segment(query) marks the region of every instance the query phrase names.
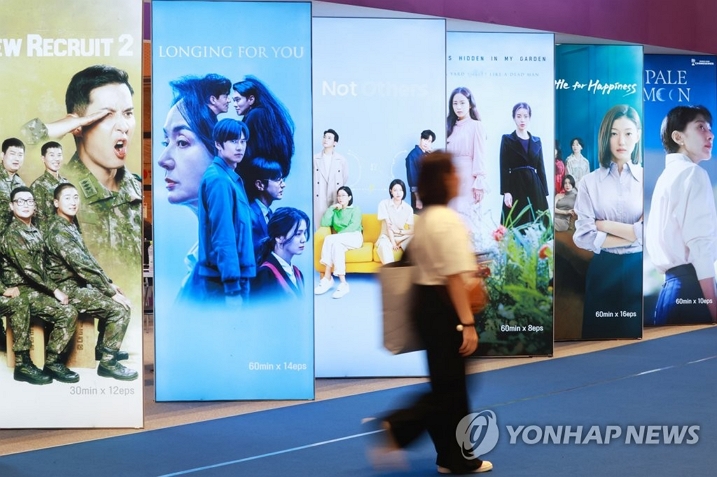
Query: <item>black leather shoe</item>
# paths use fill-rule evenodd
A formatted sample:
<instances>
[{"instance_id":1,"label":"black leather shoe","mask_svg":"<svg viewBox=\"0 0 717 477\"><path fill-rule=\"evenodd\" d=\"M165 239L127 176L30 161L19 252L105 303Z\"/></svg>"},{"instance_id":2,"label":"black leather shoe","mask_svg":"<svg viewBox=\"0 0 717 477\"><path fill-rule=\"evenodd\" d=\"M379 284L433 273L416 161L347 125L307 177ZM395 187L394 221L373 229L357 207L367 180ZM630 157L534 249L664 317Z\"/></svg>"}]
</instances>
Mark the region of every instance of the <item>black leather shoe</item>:
<instances>
[{"instance_id":1,"label":"black leather shoe","mask_svg":"<svg viewBox=\"0 0 717 477\"><path fill-rule=\"evenodd\" d=\"M117 361L113 360L107 363L100 362L97 369L97 374L102 377L107 377L125 381L131 381L138 378L138 372L126 367Z\"/></svg>"},{"instance_id":2,"label":"black leather shoe","mask_svg":"<svg viewBox=\"0 0 717 477\"><path fill-rule=\"evenodd\" d=\"M46 374L41 370L32 364L23 364L21 365L16 365L14 371L14 380L22 382L26 382L35 385L42 385L52 383L52 377Z\"/></svg>"},{"instance_id":3,"label":"black leather shoe","mask_svg":"<svg viewBox=\"0 0 717 477\"><path fill-rule=\"evenodd\" d=\"M129 358L129 353L126 351L120 350L115 353L115 359L119 361L126 360ZM102 357L102 351L97 349L95 351L95 359L96 361L100 361Z\"/></svg>"},{"instance_id":4,"label":"black leather shoe","mask_svg":"<svg viewBox=\"0 0 717 477\"><path fill-rule=\"evenodd\" d=\"M73 383L78 382L80 378L78 374L68 368L63 364L59 362L52 363L46 363L44 367L43 371L51 377L61 382L69 383Z\"/></svg>"}]
</instances>

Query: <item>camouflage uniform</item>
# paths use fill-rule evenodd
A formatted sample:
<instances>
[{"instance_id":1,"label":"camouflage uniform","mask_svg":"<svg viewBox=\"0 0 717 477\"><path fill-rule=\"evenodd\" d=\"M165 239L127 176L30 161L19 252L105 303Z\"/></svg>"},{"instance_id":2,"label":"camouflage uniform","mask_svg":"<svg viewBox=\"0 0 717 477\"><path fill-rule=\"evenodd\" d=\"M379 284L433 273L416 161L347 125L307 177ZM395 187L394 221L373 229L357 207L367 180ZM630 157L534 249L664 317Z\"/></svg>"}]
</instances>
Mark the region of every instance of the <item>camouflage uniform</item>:
<instances>
[{"instance_id":1,"label":"camouflage uniform","mask_svg":"<svg viewBox=\"0 0 717 477\"><path fill-rule=\"evenodd\" d=\"M54 191L56 187L62 183L68 182L66 178L58 174L57 178L46 169L43 174L34 181L30 187L32 191L36 205L34 220L41 228L45 232L45 223L48 219L56 214L54 203Z\"/></svg>"},{"instance_id":2,"label":"camouflage uniform","mask_svg":"<svg viewBox=\"0 0 717 477\"><path fill-rule=\"evenodd\" d=\"M0 164L0 231L5 228L13 217L12 211L9 208L11 191L20 186L25 186L25 184L21 177L16 173L11 177L7 170Z\"/></svg>"},{"instance_id":3,"label":"camouflage uniform","mask_svg":"<svg viewBox=\"0 0 717 477\"><path fill-rule=\"evenodd\" d=\"M53 294L58 287L46 274L42 263L45 253L42 235L38 229L32 225L27 225L17 219L12 219L0 241L0 256L2 260L2 281L6 287L19 287L20 295L12 300L18 300L18 306L27 308L28 313L15 313L10 321L15 339L14 350L30 350L29 316L37 317L54 324L46 349L50 354L59 355L64 351L75 331L77 312L71 305L62 305L55 298Z\"/></svg>"},{"instance_id":4,"label":"camouflage uniform","mask_svg":"<svg viewBox=\"0 0 717 477\"><path fill-rule=\"evenodd\" d=\"M113 352L118 351L125 335L130 318L130 311L112 299L116 292L111 281L88 250L76 225L55 214L46 225L45 241L47 254L46 259L46 268L49 278L59 286L70 297L70 303L79 313L88 314L106 322L103 341L100 345Z\"/></svg>"},{"instance_id":5,"label":"camouflage uniform","mask_svg":"<svg viewBox=\"0 0 717 477\"><path fill-rule=\"evenodd\" d=\"M10 298L3 295L8 288L1 280L0 283L0 316L6 317L9 326L13 327L13 320L17 321L21 327L23 323L29 323L29 316L26 306L21 306L22 304L18 297ZM12 350L16 352L30 349L29 343L21 343L22 346L26 346L27 347L22 349L17 345L17 341L16 339ZM3 339L6 339L3 329L2 335Z\"/></svg>"},{"instance_id":6,"label":"camouflage uniform","mask_svg":"<svg viewBox=\"0 0 717 477\"><path fill-rule=\"evenodd\" d=\"M81 161L76 152L62 170L68 180L77 187L83 206L77 216L87 248L102 266L107 269L121 264L136 270L137 277L141 269L142 245L142 213L141 204L142 198L141 183L126 168L118 169L117 174L119 189L116 193L105 188Z\"/></svg>"}]
</instances>

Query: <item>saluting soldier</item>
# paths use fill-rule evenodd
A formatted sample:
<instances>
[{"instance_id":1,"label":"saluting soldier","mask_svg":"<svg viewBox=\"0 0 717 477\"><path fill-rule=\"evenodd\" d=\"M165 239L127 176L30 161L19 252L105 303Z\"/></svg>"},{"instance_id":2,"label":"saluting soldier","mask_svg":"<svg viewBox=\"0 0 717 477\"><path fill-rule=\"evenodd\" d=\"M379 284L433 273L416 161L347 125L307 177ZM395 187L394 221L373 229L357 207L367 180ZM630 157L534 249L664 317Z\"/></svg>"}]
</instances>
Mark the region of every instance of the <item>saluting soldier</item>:
<instances>
[{"instance_id":1,"label":"saluting soldier","mask_svg":"<svg viewBox=\"0 0 717 477\"><path fill-rule=\"evenodd\" d=\"M76 221L76 216L80 207L80 198L77 189L70 183L59 184L54 193L54 205L57 213L49 219L46 230L45 240L47 252L46 267L50 279L59 284L68 295L70 304L80 313L86 313L105 322L105 329L98 346L101 356L97 372L99 376L115 378L121 380L135 380L138 376L137 371L128 368L119 363L117 357L130 320L131 303L112 282L86 247Z\"/></svg>"},{"instance_id":2,"label":"saluting soldier","mask_svg":"<svg viewBox=\"0 0 717 477\"><path fill-rule=\"evenodd\" d=\"M76 309L69 304L69 298L54 281L48 278L43 265L45 250L42 234L32 223L35 206L34 198L30 189L25 186L14 188L10 195L10 207L14 216L0 240L0 256L2 260L2 282L9 288L17 287L18 295L12 300L19 300L17 307L26 307L28 313L15 313L10 322L15 341L14 346L17 350L15 379L33 384L45 384L53 378L59 381L71 383L79 381L79 375L66 367L60 359L75 331L77 314ZM41 378L27 368L35 367L29 356L30 344L30 316L38 317L54 325L47 344L45 364L42 373L48 377Z\"/></svg>"},{"instance_id":3,"label":"saluting soldier","mask_svg":"<svg viewBox=\"0 0 717 477\"><path fill-rule=\"evenodd\" d=\"M96 119L90 123L74 130L77 151L61 171L69 181L76 185L81 196L83 207L77 217L81 227L86 245L98 261L106 268L121 263L139 275L142 253L142 212L141 207L142 193L140 181L125 166L136 124L132 95L133 91L126 72L111 66L93 65L75 74L71 80L66 92L66 113Z\"/></svg>"},{"instance_id":4,"label":"saluting soldier","mask_svg":"<svg viewBox=\"0 0 717 477\"><path fill-rule=\"evenodd\" d=\"M51 141L44 144L41 148L41 153L42 159L45 169L44 173L35 180L30 187L36 202L35 221L44 231L44 224L49 218L55 215L54 198L53 194L55 189L59 184L67 182L67 179L60 175L59 171L63 161L63 150L61 144L55 141Z\"/></svg>"}]
</instances>

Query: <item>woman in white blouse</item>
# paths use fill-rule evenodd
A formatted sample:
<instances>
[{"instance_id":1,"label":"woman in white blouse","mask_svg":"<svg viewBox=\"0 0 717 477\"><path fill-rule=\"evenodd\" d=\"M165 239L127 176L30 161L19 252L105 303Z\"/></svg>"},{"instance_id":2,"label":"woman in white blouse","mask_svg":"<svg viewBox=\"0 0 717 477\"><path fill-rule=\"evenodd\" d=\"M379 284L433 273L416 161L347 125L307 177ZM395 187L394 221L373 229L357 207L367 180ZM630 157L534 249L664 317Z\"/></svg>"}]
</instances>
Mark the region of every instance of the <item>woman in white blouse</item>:
<instances>
[{"instance_id":1,"label":"woman in white blouse","mask_svg":"<svg viewBox=\"0 0 717 477\"><path fill-rule=\"evenodd\" d=\"M413 208L404 201L406 194L406 185L401 179L395 179L390 183L389 190L390 199L385 199L379 203L377 217L381 222L381 234L376 242L377 254L383 264L395 262L394 251L405 250L413 235Z\"/></svg>"},{"instance_id":2,"label":"woman in white blouse","mask_svg":"<svg viewBox=\"0 0 717 477\"><path fill-rule=\"evenodd\" d=\"M641 123L637 110L627 105L616 105L607 112L600 126L598 134L600 167L583 178L579 185L574 210L577 215L576 230L573 239L578 247L594 252L587 272L582 334L582 339L613 338L640 338L642 333L642 266L643 172L640 165L641 155L640 141Z\"/></svg>"},{"instance_id":3,"label":"woman in white blouse","mask_svg":"<svg viewBox=\"0 0 717 477\"><path fill-rule=\"evenodd\" d=\"M590 165L588 160L582 155L582 151L584 148L584 144L582 138L576 137L571 140L571 149L572 153L566 158L566 166L567 174L572 175L575 180L576 184L578 184L582 178L590 172Z\"/></svg>"},{"instance_id":4,"label":"woman in white blouse","mask_svg":"<svg viewBox=\"0 0 717 477\"><path fill-rule=\"evenodd\" d=\"M706 323L717 321L717 302L714 264L717 259L717 215L711 181L707 173L698 163L711 158L714 135L711 130L712 116L704 106L679 106L669 111L662 124L661 133L662 142L666 152L665 169L658 178L652 198L650 213L647 221L646 246L651 260L659 271L665 274L665 283L660 292L653 320L645 320L654 325L673 324Z\"/></svg>"}]
</instances>

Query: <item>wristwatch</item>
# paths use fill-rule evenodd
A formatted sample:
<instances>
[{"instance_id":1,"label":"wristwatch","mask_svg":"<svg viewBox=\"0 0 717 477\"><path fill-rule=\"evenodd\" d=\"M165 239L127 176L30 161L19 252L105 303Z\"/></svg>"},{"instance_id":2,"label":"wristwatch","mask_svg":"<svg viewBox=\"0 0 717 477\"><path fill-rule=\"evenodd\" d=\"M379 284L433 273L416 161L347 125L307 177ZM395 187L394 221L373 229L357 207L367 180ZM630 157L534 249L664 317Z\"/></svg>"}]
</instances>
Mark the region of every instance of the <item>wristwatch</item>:
<instances>
[{"instance_id":1,"label":"wristwatch","mask_svg":"<svg viewBox=\"0 0 717 477\"><path fill-rule=\"evenodd\" d=\"M462 332L463 331L465 327L472 326L474 327L475 326L475 322L466 324L461 323L456 326L456 330L460 332Z\"/></svg>"}]
</instances>

